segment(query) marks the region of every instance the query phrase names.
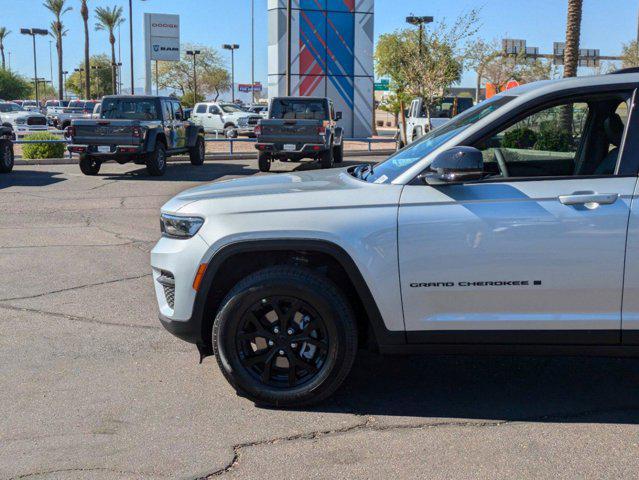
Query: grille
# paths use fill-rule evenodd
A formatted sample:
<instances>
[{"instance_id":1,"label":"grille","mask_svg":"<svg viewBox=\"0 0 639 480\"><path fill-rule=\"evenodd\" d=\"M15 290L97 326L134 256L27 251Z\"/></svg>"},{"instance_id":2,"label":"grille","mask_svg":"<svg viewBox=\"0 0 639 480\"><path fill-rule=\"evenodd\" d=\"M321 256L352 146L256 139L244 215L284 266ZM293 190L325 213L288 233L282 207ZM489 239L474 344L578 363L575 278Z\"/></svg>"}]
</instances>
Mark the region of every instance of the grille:
<instances>
[{"instance_id":1,"label":"grille","mask_svg":"<svg viewBox=\"0 0 639 480\"><path fill-rule=\"evenodd\" d=\"M27 122L28 125L39 126L43 126L47 124L47 122L46 117L28 117Z\"/></svg>"},{"instance_id":2,"label":"grille","mask_svg":"<svg viewBox=\"0 0 639 480\"><path fill-rule=\"evenodd\" d=\"M253 116L248 118L248 124L254 126L252 125L257 125L257 124L262 117L260 116Z\"/></svg>"},{"instance_id":3,"label":"grille","mask_svg":"<svg viewBox=\"0 0 639 480\"><path fill-rule=\"evenodd\" d=\"M160 277L156 280L162 285L165 296L166 301L170 308L174 309L175 291L175 280L172 272L162 271Z\"/></svg>"}]
</instances>

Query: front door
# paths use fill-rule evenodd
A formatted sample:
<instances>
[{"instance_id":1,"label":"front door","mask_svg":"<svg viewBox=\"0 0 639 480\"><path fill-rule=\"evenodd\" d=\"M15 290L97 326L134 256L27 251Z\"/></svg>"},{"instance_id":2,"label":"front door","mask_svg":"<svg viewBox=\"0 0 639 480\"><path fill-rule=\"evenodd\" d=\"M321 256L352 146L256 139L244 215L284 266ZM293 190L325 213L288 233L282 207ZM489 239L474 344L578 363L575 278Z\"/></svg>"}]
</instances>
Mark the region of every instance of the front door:
<instances>
[{"instance_id":1,"label":"front door","mask_svg":"<svg viewBox=\"0 0 639 480\"><path fill-rule=\"evenodd\" d=\"M214 105L209 105L208 110L206 121L206 130L213 132L218 132L223 130L222 112L218 106Z\"/></svg>"},{"instance_id":2,"label":"front door","mask_svg":"<svg viewBox=\"0 0 639 480\"><path fill-rule=\"evenodd\" d=\"M170 100L162 100L162 106L164 122L164 130L165 136L167 140L167 148L172 149L176 148L176 142L175 121L172 106Z\"/></svg>"},{"instance_id":3,"label":"front door","mask_svg":"<svg viewBox=\"0 0 639 480\"><path fill-rule=\"evenodd\" d=\"M483 151L486 178L479 182L435 187L421 184L407 185L402 192L398 225L401 286L407 335L411 342L611 344L620 342L621 309L625 248L630 206L636 182L636 171L628 172L629 155L621 155L621 143L633 92L617 92L535 109L532 113L501 127L473 145Z\"/></svg>"}]
</instances>

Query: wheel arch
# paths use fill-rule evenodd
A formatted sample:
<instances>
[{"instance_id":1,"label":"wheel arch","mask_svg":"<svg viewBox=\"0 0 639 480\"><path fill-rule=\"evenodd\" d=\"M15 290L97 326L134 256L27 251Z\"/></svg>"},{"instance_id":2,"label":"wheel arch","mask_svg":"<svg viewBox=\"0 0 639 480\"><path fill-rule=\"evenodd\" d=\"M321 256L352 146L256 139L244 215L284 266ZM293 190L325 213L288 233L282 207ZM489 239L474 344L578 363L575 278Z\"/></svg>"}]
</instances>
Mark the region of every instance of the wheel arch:
<instances>
[{"instance_id":1,"label":"wheel arch","mask_svg":"<svg viewBox=\"0 0 639 480\"><path fill-rule=\"evenodd\" d=\"M375 300L358 267L351 257L343 248L329 241L301 239L287 239L285 240L251 240L229 244L216 252L207 267L194 303L193 318L200 326L200 336L198 346L203 355L211 354L211 337L212 325L222 300L234 285L248 274L273 265L290 264L311 268L325 275L340 287L351 304L356 314L361 345L377 346L384 345L396 345L405 343L405 331L391 331L387 329Z\"/></svg>"},{"instance_id":2,"label":"wheel arch","mask_svg":"<svg viewBox=\"0 0 639 480\"><path fill-rule=\"evenodd\" d=\"M158 141L163 143L166 149L168 145L166 137L163 131L159 131L155 129L149 130L149 135L147 140L146 149L147 152L154 152L155 146Z\"/></svg>"}]
</instances>

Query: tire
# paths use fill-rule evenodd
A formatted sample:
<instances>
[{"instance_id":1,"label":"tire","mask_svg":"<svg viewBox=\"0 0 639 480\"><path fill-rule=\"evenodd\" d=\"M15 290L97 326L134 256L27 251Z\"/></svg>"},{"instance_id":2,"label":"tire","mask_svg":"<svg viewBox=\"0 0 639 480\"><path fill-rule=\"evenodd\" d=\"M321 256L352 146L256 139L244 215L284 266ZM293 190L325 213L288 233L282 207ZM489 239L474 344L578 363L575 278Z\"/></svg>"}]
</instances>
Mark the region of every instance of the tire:
<instances>
[{"instance_id":1,"label":"tire","mask_svg":"<svg viewBox=\"0 0 639 480\"><path fill-rule=\"evenodd\" d=\"M202 136L198 135L196 141L195 145L189 149L189 154L190 160L192 165L199 166L203 164L205 160L205 144Z\"/></svg>"},{"instance_id":2,"label":"tire","mask_svg":"<svg viewBox=\"0 0 639 480\"><path fill-rule=\"evenodd\" d=\"M224 129L224 133L226 138L237 138L238 136L237 130L235 126L229 125L231 126L226 126Z\"/></svg>"},{"instance_id":3,"label":"tire","mask_svg":"<svg viewBox=\"0 0 639 480\"><path fill-rule=\"evenodd\" d=\"M161 176L165 174L166 168L166 148L163 143L159 142L155 144L155 148L153 152L147 154L146 163L146 168L149 175L154 176Z\"/></svg>"},{"instance_id":4,"label":"tire","mask_svg":"<svg viewBox=\"0 0 639 480\"><path fill-rule=\"evenodd\" d=\"M0 139L0 173L8 173L12 171L14 164L14 156L13 147L11 141L7 140Z\"/></svg>"},{"instance_id":5,"label":"tire","mask_svg":"<svg viewBox=\"0 0 639 480\"><path fill-rule=\"evenodd\" d=\"M333 158L335 163L342 163L343 161L344 150L343 143L340 144L333 147Z\"/></svg>"},{"instance_id":6,"label":"tire","mask_svg":"<svg viewBox=\"0 0 639 480\"><path fill-rule=\"evenodd\" d=\"M101 166L101 163L95 159L87 155L81 155L79 163L80 168L83 174L91 176L94 176L98 174Z\"/></svg>"},{"instance_id":7,"label":"tire","mask_svg":"<svg viewBox=\"0 0 639 480\"><path fill-rule=\"evenodd\" d=\"M302 267L274 266L251 274L236 284L222 302L213 326L213 347L215 356L224 376L239 394L259 404L281 407L295 407L317 403L331 395L342 383L352 368L357 349L357 332L355 319L349 303L335 284L311 270ZM275 305L282 314L282 319L276 314ZM291 375L290 365L295 365ZM260 337L257 333L269 336ZM293 301L297 304L293 310Z\"/></svg>"},{"instance_id":8,"label":"tire","mask_svg":"<svg viewBox=\"0 0 639 480\"><path fill-rule=\"evenodd\" d=\"M321 153L319 158L320 162L320 165L322 169L328 169L332 167L334 163L333 152L333 146L330 147L330 148L326 150Z\"/></svg>"},{"instance_id":9,"label":"tire","mask_svg":"<svg viewBox=\"0 0 639 480\"><path fill-rule=\"evenodd\" d=\"M259 153L258 156L258 163L259 171L262 172L269 172L270 170L271 165L271 161L267 153Z\"/></svg>"}]
</instances>

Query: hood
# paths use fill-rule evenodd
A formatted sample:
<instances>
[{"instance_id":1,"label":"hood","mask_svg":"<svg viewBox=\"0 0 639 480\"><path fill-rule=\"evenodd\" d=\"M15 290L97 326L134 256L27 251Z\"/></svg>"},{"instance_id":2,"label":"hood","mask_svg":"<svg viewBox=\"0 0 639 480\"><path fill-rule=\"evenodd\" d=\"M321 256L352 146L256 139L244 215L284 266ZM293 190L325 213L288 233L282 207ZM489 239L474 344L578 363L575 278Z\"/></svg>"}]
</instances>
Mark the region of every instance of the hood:
<instances>
[{"instance_id":1,"label":"hood","mask_svg":"<svg viewBox=\"0 0 639 480\"><path fill-rule=\"evenodd\" d=\"M164 205L162 211L175 213L208 215L238 213L296 210L305 209L357 207L378 204L397 203L402 186L395 185L377 185L358 180L348 173L348 169L331 169L295 173L263 175L217 182L193 188L182 192Z\"/></svg>"}]
</instances>

